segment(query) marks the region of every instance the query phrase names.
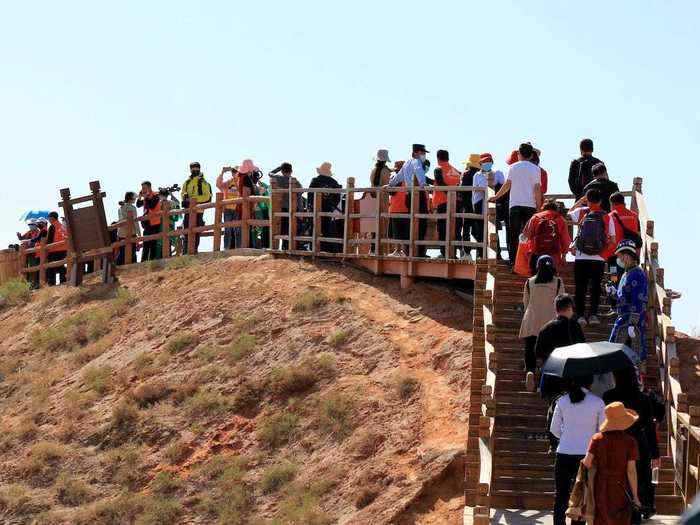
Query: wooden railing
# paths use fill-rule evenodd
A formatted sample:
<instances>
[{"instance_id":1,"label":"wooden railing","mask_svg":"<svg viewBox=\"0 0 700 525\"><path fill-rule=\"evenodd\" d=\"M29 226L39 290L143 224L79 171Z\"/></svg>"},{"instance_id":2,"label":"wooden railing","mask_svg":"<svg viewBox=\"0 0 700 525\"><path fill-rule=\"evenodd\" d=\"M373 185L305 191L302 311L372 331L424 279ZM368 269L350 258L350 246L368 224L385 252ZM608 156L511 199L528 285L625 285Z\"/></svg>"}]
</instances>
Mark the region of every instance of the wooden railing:
<instances>
[{"instance_id":1,"label":"wooden railing","mask_svg":"<svg viewBox=\"0 0 700 525\"><path fill-rule=\"evenodd\" d=\"M459 222L469 220L483 225L483 232L488 229L488 217L485 206L482 213L462 213L457 206L458 194L471 199L471 192L485 192L485 188L460 186L438 187L354 188L354 179L349 177L346 188L300 188L294 179L289 180L291 188L271 188L272 196L253 196L245 187L242 197L226 199L219 192L214 202L199 204L193 201L188 208L170 209L169 201L162 201L160 212L130 218L109 225L110 232L126 228L126 236L113 242L110 247L83 254L78 258L76 254L67 254L65 259L49 262L47 258L49 247L43 244L30 249L25 242L20 249L21 271L24 275L38 273L39 286L47 285L47 269L65 266L93 262L97 271L105 255L123 249L125 265L135 262L137 247L148 241L161 241L161 259L185 253L197 253L196 237L212 237L212 248L215 253L222 249L222 236L226 228L240 228L240 242L236 248L252 248L250 227L269 228L269 248L272 252L307 256L380 259L388 256L390 247L407 247L406 255L395 260L427 260L418 256L420 247L443 248L447 259L456 262L456 250L477 249L479 254L488 250L488 236L481 242L460 239L456 233ZM446 213L420 212L419 200L435 190L447 193ZM390 213L387 208L388 196L398 192L410 193L410 207L407 213ZM405 219L409 221L409 239L401 239L389 236L389 219ZM134 222L148 223L155 215L160 219L161 229L158 233L136 236ZM324 195L338 195L342 203L335 212L322 211ZM333 236L323 235L323 221L328 219L343 223ZM223 212L229 206L238 206L240 219L223 221ZM214 211L213 223L197 226L197 216L210 209ZM187 227L170 228L170 217L189 216ZM261 203L268 204L268 219L254 219L256 206ZM435 226L437 220L445 220L445 240L438 240ZM172 249L170 238L186 239L183 249ZM427 238L419 238L420 221L426 221ZM281 231L284 218L290 227L285 231ZM329 244L337 246L335 250L324 250ZM29 267L28 260L33 257L37 260Z\"/></svg>"}]
</instances>

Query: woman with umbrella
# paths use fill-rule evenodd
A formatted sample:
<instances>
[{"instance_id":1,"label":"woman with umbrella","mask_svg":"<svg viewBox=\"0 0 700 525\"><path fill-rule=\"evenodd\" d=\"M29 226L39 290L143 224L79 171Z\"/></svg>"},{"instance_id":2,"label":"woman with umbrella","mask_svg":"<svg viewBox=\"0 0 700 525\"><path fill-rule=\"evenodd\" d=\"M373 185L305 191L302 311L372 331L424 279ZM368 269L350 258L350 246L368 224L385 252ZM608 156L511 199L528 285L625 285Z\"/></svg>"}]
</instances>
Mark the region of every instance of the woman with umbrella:
<instances>
[{"instance_id":1,"label":"woman with umbrella","mask_svg":"<svg viewBox=\"0 0 700 525\"><path fill-rule=\"evenodd\" d=\"M596 467L594 486L595 512L593 525L630 525L632 518L632 503L637 507L641 506L637 490L637 481L636 462L638 458L637 444L633 437L624 432L638 420L638 416L634 411L626 409L622 402L614 402L605 407L605 419L601 425L600 432L594 435L582 464L587 468Z\"/></svg>"},{"instance_id":2,"label":"woman with umbrella","mask_svg":"<svg viewBox=\"0 0 700 525\"><path fill-rule=\"evenodd\" d=\"M590 392L590 388L593 382L593 375L584 375L573 378L568 394L559 399L554 411L550 431L560 441L557 450L555 464L555 486L554 525L566 525L566 511L572 486L577 474L580 464L587 452L590 439L599 429L604 420L604 412L605 406L602 400ZM574 520L571 525L583 523Z\"/></svg>"}]
</instances>

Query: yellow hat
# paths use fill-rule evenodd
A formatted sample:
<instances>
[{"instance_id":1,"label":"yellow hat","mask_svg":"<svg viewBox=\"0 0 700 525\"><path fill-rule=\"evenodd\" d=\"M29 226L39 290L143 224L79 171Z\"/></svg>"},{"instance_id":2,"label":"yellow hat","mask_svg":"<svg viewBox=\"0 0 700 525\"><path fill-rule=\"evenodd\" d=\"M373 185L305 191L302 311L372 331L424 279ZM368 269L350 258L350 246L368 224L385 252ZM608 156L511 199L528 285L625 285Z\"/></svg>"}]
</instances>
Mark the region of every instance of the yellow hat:
<instances>
[{"instance_id":1,"label":"yellow hat","mask_svg":"<svg viewBox=\"0 0 700 525\"><path fill-rule=\"evenodd\" d=\"M600 428L601 432L620 430L619 431L625 430L631 426L637 421L639 417L635 411L626 409L623 403L619 402L613 402L606 406L605 411L606 418Z\"/></svg>"},{"instance_id":2,"label":"yellow hat","mask_svg":"<svg viewBox=\"0 0 700 525\"><path fill-rule=\"evenodd\" d=\"M480 168L480 154L476 153L473 153L469 155L468 159L462 161L462 164L467 167Z\"/></svg>"}]
</instances>

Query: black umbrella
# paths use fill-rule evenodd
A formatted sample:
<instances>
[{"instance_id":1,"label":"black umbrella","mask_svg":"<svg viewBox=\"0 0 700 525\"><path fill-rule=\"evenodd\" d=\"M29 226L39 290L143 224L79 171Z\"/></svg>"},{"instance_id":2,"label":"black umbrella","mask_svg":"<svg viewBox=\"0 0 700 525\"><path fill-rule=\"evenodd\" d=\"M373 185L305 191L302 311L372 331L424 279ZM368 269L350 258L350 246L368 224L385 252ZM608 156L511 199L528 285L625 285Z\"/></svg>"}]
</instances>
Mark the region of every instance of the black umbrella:
<instances>
[{"instance_id":1,"label":"black umbrella","mask_svg":"<svg viewBox=\"0 0 700 525\"><path fill-rule=\"evenodd\" d=\"M696 498L691 506L680 518L680 522L684 525L700 525L700 498Z\"/></svg>"},{"instance_id":2,"label":"black umbrella","mask_svg":"<svg viewBox=\"0 0 700 525\"><path fill-rule=\"evenodd\" d=\"M639 358L633 350L624 344L605 342L596 342L592 343L581 343L555 349L544 364L542 373L562 377L572 377L586 375L594 375L612 372L633 366L639 363Z\"/></svg>"}]
</instances>

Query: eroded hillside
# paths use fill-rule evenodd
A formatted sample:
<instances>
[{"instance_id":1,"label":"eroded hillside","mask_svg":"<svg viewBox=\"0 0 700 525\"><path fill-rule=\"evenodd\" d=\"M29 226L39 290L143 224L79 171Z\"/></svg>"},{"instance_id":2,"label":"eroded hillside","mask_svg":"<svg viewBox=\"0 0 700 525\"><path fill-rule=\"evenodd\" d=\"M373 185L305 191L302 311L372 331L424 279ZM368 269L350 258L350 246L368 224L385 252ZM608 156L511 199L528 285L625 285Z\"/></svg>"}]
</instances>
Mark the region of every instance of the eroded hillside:
<instances>
[{"instance_id":1,"label":"eroded hillside","mask_svg":"<svg viewBox=\"0 0 700 525\"><path fill-rule=\"evenodd\" d=\"M175 524L461 523L462 455L467 433L471 306L443 288L424 283L402 292L397 281L378 278L340 266L258 257L231 257L202 261L190 258L173 259L168 265L138 265L120 273L118 286L89 285L81 289L57 288L34 293L29 303L0 310L0 515L3 523Z\"/></svg>"}]
</instances>

